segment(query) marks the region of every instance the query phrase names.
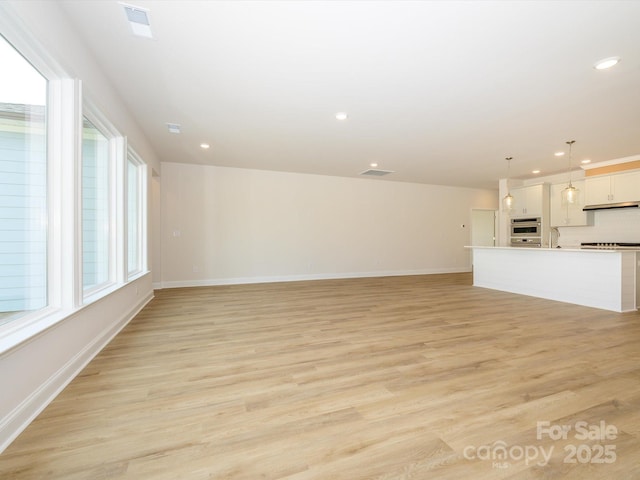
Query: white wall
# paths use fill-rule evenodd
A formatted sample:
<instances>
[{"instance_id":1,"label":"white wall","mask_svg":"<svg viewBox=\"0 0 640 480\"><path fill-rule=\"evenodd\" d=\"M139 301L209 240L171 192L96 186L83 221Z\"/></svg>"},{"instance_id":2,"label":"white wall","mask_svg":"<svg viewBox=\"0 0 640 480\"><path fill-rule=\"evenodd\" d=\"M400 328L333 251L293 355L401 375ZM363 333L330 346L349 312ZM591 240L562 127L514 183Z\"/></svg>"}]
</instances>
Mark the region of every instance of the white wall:
<instances>
[{"instance_id":1,"label":"white wall","mask_svg":"<svg viewBox=\"0 0 640 480\"><path fill-rule=\"evenodd\" d=\"M98 301L69 313L57 312L60 320L45 329L21 330L22 341L15 341L16 336L0 336L0 453L55 396L150 299L153 293L150 273L119 287ZM159 163L150 146L129 114L125 105L111 87L103 74L65 20L56 1L21 2L0 2L0 32L25 53L45 50L47 60L58 63L70 76L82 79L85 93L122 134L127 136L130 144L149 165L159 171Z\"/></svg>"},{"instance_id":2,"label":"white wall","mask_svg":"<svg viewBox=\"0 0 640 480\"><path fill-rule=\"evenodd\" d=\"M470 271L470 253L462 247L470 243L471 208L495 209L497 205L495 191L405 183L362 178L348 178L168 163L162 163L162 283L164 287L324 278Z\"/></svg>"}]
</instances>

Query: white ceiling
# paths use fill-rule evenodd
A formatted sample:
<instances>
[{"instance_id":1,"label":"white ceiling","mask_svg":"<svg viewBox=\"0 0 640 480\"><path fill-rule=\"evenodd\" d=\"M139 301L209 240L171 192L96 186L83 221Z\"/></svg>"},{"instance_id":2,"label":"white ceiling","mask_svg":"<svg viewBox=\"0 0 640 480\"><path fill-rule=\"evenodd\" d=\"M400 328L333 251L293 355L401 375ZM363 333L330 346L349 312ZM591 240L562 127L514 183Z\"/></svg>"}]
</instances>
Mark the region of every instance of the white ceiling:
<instances>
[{"instance_id":1,"label":"white ceiling","mask_svg":"<svg viewBox=\"0 0 640 480\"><path fill-rule=\"evenodd\" d=\"M61 4L155 148L161 161L181 162L355 177L375 161L380 168L397 171L385 179L437 184L497 188L497 179L506 175L505 156L513 156L512 177L527 176L535 168L547 175L567 169L567 157L558 160L552 153L564 149L566 140L575 139L574 162L588 157L594 162L640 154L640 2L636 1L427 1L284 1L132 1L127 3L149 9L154 40L132 36L122 6L116 1L65 1ZM620 55L622 61L611 70L597 71L592 66L598 59ZM180 123L181 135L167 133L166 122ZM349 119L343 122L334 119L336 111L348 111ZM202 141L212 144L207 152L199 148Z\"/></svg>"}]
</instances>

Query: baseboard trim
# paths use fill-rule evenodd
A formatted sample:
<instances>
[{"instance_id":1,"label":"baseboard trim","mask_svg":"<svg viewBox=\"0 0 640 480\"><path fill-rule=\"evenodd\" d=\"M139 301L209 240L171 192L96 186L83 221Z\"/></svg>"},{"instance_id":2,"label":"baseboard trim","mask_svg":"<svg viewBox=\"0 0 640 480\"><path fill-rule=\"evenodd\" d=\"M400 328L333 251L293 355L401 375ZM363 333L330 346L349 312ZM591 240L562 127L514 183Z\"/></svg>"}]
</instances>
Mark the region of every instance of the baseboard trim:
<instances>
[{"instance_id":1,"label":"baseboard trim","mask_svg":"<svg viewBox=\"0 0 640 480\"><path fill-rule=\"evenodd\" d=\"M437 268L433 269L408 270L388 271L358 272L315 274L273 276L247 277L238 277L196 280L168 281L162 282L159 288L154 283L154 289L225 285L248 284L270 283L321 280L382 277L393 276L426 275L452 273L466 273L471 272L471 268Z\"/></svg>"},{"instance_id":2,"label":"baseboard trim","mask_svg":"<svg viewBox=\"0 0 640 480\"><path fill-rule=\"evenodd\" d=\"M73 357L43 384L0 421L0 455L55 398L87 365L153 298L153 291L146 295L117 321L107 328L90 343Z\"/></svg>"}]
</instances>

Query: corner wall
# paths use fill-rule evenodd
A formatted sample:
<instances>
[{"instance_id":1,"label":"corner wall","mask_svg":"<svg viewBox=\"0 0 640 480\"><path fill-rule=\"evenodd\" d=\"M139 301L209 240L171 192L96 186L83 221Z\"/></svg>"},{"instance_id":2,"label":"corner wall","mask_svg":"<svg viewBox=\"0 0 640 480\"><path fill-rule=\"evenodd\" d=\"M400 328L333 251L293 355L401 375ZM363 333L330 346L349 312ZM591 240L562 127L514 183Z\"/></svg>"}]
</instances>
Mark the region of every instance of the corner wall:
<instances>
[{"instance_id":1,"label":"corner wall","mask_svg":"<svg viewBox=\"0 0 640 480\"><path fill-rule=\"evenodd\" d=\"M169 163L162 163L162 287L169 287L349 277L455 272L470 271L470 253L462 247L470 242L471 208L496 209L496 191L375 180Z\"/></svg>"}]
</instances>

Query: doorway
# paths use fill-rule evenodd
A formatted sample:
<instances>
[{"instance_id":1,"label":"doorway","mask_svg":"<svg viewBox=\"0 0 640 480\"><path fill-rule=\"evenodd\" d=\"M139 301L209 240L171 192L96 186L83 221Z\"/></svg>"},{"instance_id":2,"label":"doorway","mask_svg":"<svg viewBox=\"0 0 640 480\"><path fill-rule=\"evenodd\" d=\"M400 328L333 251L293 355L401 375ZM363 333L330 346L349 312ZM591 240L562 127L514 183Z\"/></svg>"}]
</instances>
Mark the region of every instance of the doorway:
<instances>
[{"instance_id":1,"label":"doorway","mask_svg":"<svg viewBox=\"0 0 640 480\"><path fill-rule=\"evenodd\" d=\"M471 246L495 246L496 242L496 210L472 209L471 222Z\"/></svg>"}]
</instances>

